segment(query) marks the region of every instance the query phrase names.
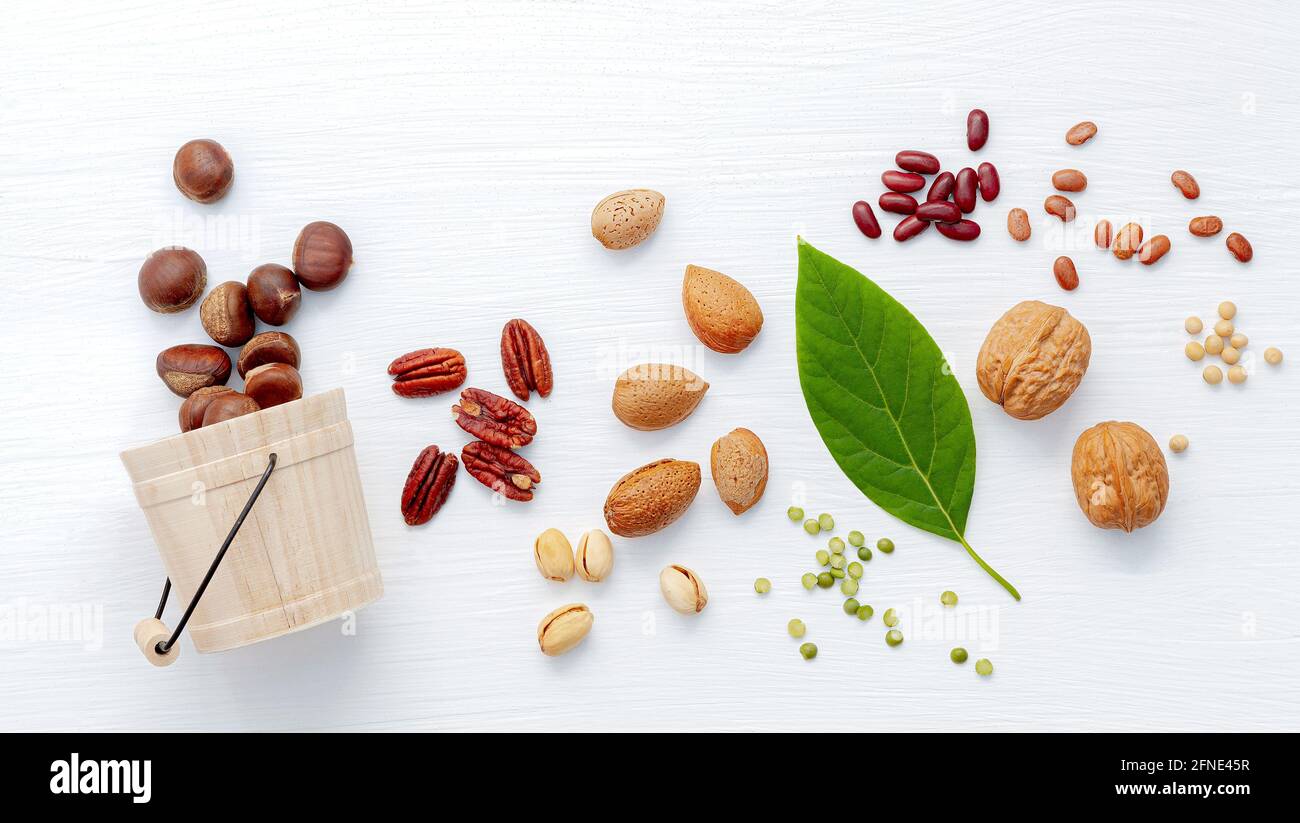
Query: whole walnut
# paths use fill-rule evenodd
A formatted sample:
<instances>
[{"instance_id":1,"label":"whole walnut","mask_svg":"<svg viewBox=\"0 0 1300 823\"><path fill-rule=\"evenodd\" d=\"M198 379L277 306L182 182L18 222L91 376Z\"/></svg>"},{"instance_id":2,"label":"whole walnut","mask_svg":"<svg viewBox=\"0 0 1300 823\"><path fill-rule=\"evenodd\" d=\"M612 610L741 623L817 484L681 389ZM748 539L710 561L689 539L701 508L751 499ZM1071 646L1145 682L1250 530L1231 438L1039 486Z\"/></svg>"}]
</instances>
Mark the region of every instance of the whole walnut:
<instances>
[{"instance_id":1,"label":"whole walnut","mask_svg":"<svg viewBox=\"0 0 1300 823\"><path fill-rule=\"evenodd\" d=\"M1129 532L1152 523L1162 512L1168 498L1169 480L1167 465L1159 445L1146 430L1134 423L1109 421L1092 426L1080 435L1073 450L1071 475L1078 504L1090 521L1099 528L1117 528Z\"/></svg>"},{"instance_id":2,"label":"whole walnut","mask_svg":"<svg viewBox=\"0 0 1300 823\"><path fill-rule=\"evenodd\" d=\"M1063 405L1081 382L1090 360L1091 342L1086 328L1065 309L1037 301L1023 301L1007 311L991 328L979 353L977 364L977 379L982 392L990 400L1002 406L1006 413L1017 419L1034 420L1045 416Z\"/></svg>"}]
</instances>

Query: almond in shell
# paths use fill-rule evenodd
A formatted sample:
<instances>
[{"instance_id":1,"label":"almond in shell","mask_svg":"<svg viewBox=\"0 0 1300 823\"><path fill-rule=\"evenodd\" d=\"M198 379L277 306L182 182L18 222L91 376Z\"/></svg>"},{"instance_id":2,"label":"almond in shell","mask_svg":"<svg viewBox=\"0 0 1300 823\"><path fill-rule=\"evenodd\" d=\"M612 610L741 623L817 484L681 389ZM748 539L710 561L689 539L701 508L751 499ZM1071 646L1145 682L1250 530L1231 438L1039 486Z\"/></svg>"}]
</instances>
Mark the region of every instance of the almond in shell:
<instances>
[{"instance_id":1,"label":"almond in shell","mask_svg":"<svg viewBox=\"0 0 1300 823\"><path fill-rule=\"evenodd\" d=\"M693 412L709 388L709 384L685 368L670 364L644 363L630 368L617 378L612 399L612 408L617 418L630 427L640 430L660 430L679 423Z\"/></svg>"},{"instance_id":2,"label":"almond in shell","mask_svg":"<svg viewBox=\"0 0 1300 823\"><path fill-rule=\"evenodd\" d=\"M661 193L647 189L634 189L614 193L601 200L593 211L591 220L592 234L605 248L617 250L633 247L647 239L658 226L664 210L665 198Z\"/></svg>"},{"instance_id":3,"label":"almond in shell","mask_svg":"<svg viewBox=\"0 0 1300 823\"><path fill-rule=\"evenodd\" d=\"M647 464L623 476L610 491L604 506L604 516L611 532L622 537L641 537L658 532L678 519L689 507L698 492L701 480L700 466L696 463L668 458Z\"/></svg>"},{"instance_id":4,"label":"almond in shell","mask_svg":"<svg viewBox=\"0 0 1300 823\"><path fill-rule=\"evenodd\" d=\"M756 504L764 492L768 476L768 457L763 443L751 430L738 428L714 442L711 452L711 472L720 497L735 515L740 515Z\"/></svg>"},{"instance_id":5,"label":"almond in shell","mask_svg":"<svg viewBox=\"0 0 1300 823\"><path fill-rule=\"evenodd\" d=\"M698 339L712 350L722 353L737 353L745 349L761 331L764 317L758 302L746 287L729 276L713 270L693 265L687 265L681 294L687 320Z\"/></svg>"}]
</instances>

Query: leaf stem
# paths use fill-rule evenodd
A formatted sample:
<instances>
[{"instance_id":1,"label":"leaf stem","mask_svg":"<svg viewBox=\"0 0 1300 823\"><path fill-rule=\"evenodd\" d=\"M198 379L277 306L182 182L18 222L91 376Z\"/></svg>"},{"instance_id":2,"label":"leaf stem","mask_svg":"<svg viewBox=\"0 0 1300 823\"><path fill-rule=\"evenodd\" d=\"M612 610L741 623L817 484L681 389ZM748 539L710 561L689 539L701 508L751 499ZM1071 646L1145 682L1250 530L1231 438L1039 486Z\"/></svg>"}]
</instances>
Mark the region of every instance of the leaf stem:
<instances>
[{"instance_id":1,"label":"leaf stem","mask_svg":"<svg viewBox=\"0 0 1300 823\"><path fill-rule=\"evenodd\" d=\"M982 568L992 577L1018 601L1021 601L1021 596L1014 586L983 560L974 550L965 539L963 535L958 534L959 540L968 553L977 563Z\"/></svg>"}]
</instances>

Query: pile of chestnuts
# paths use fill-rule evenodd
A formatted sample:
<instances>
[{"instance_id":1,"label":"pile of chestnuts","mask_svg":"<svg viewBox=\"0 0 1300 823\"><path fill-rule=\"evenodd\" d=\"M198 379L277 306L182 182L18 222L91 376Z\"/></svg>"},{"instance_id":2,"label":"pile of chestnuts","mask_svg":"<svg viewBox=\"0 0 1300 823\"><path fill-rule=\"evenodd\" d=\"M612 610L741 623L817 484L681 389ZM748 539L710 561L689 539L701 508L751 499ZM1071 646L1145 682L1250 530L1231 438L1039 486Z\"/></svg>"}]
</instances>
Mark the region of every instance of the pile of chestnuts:
<instances>
[{"instance_id":1,"label":"pile of chestnuts","mask_svg":"<svg viewBox=\"0 0 1300 823\"><path fill-rule=\"evenodd\" d=\"M254 268L245 282L230 280L215 286L200 303L199 314L202 327L215 344L189 343L170 347L159 354L155 363L158 375L172 392L185 399L178 415L182 433L301 398L303 390L299 369L301 350L293 337L282 331L257 332L257 321L276 328L291 321L302 301L301 289L329 291L344 282L352 262L352 244L346 233L334 223L316 221L302 228L292 250L292 269L272 262ZM182 312L201 300L207 285L207 264L195 250L170 246L151 253L139 270L138 286L141 299L150 310L166 314ZM217 141L202 139L185 143L174 156L173 179L179 191L192 201L207 204L217 202L229 191L234 179L233 160ZM242 392L226 386L233 369L245 380ZM240 348L235 364L223 347Z\"/></svg>"}]
</instances>

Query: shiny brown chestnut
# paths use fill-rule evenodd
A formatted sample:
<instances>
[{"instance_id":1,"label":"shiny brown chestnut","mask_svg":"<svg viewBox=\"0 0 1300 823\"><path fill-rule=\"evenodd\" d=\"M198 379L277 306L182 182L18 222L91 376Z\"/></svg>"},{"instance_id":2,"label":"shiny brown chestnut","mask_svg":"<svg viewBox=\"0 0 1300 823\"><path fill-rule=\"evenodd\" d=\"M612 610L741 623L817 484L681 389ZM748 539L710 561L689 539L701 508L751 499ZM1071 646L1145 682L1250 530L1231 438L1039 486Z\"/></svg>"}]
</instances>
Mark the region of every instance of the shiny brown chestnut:
<instances>
[{"instance_id":1,"label":"shiny brown chestnut","mask_svg":"<svg viewBox=\"0 0 1300 823\"><path fill-rule=\"evenodd\" d=\"M255 331L255 324L245 285L237 281L227 281L214 288L200 305L200 318L203 328L214 341L225 346L241 346L251 338Z\"/></svg>"},{"instance_id":2,"label":"shiny brown chestnut","mask_svg":"<svg viewBox=\"0 0 1300 823\"><path fill-rule=\"evenodd\" d=\"M179 423L180 431L184 433L202 427L204 414L211 401L218 395L235 391L231 388L223 385L203 387L195 391L184 400L179 411Z\"/></svg>"},{"instance_id":3,"label":"shiny brown chestnut","mask_svg":"<svg viewBox=\"0 0 1300 823\"><path fill-rule=\"evenodd\" d=\"M199 389L209 386L225 384L229 378L231 370L230 358L224 350L216 346L205 344L181 344L164 349L156 358L156 370L159 376L172 392L186 398Z\"/></svg>"},{"instance_id":4,"label":"shiny brown chestnut","mask_svg":"<svg viewBox=\"0 0 1300 823\"><path fill-rule=\"evenodd\" d=\"M201 256L192 250L181 247L168 247L154 252L143 262L138 274L138 287L141 298L147 307L159 313L174 313L186 309L198 301L206 287L206 265Z\"/></svg>"},{"instance_id":5,"label":"shiny brown chestnut","mask_svg":"<svg viewBox=\"0 0 1300 823\"><path fill-rule=\"evenodd\" d=\"M217 394L208 404L203 415L202 426L207 426L259 411L259 406L252 398L240 392L233 391L226 393Z\"/></svg>"},{"instance_id":6,"label":"shiny brown chestnut","mask_svg":"<svg viewBox=\"0 0 1300 823\"><path fill-rule=\"evenodd\" d=\"M250 274L247 281L248 300L256 317L268 325L279 326L285 324L296 314L301 303L301 291L298 279L289 268L276 264L264 264L254 269Z\"/></svg>"},{"instance_id":7,"label":"shiny brown chestnut","mask_svg":"<svg viewBox=\"0 0 1300 823\"><path fill-rule=\"evenodd\" d=\"M293 253L293 269L302 286L313 291L326 291L335 288L343 282L352 263L352 244L344 231L333 223L318 221L309 224L302 229L295 243Z\"/></svg>"},{"instance_id":8,"label":"shiny brown chestnut","mask_svg":"<svg viewBox=\"0 0 1300 823\"><path fill-rule=\"evenodd\" d=\"M234 167L229 153L216 141L208 139L197 139L185 143L176 153L173 165L173 177L175 184L182 194L193 201L206 204L218 201L227 193L233 181Z\"/></svg>"},{"instance_id":9,"label":"shiny brown chestnut","mask_svg":"<svg viewBox=\"0 0 1300 823\"><path fill-rule=\"evenodd\" d=\"M302 398L303 386L299 372L294 367L284 363L275 362L262 365L250 370L245 377L244 392L256 401L259 407L265 409Z\"/></svg>"},{"instance_id":10,"label":"shiny brown chestnut","mask_svg":"<svg viewBox=\"0 0 1300 823\"><path fill-rule=\"evenodd\" d=\"M292 336L283 332L265 332L255 336L246 343L240 353L237 363L237 369L240 376L245 378L251 370L267 363L285 363L297 369L300 364L300 348Z\"/></svg>"}]
</instances>

